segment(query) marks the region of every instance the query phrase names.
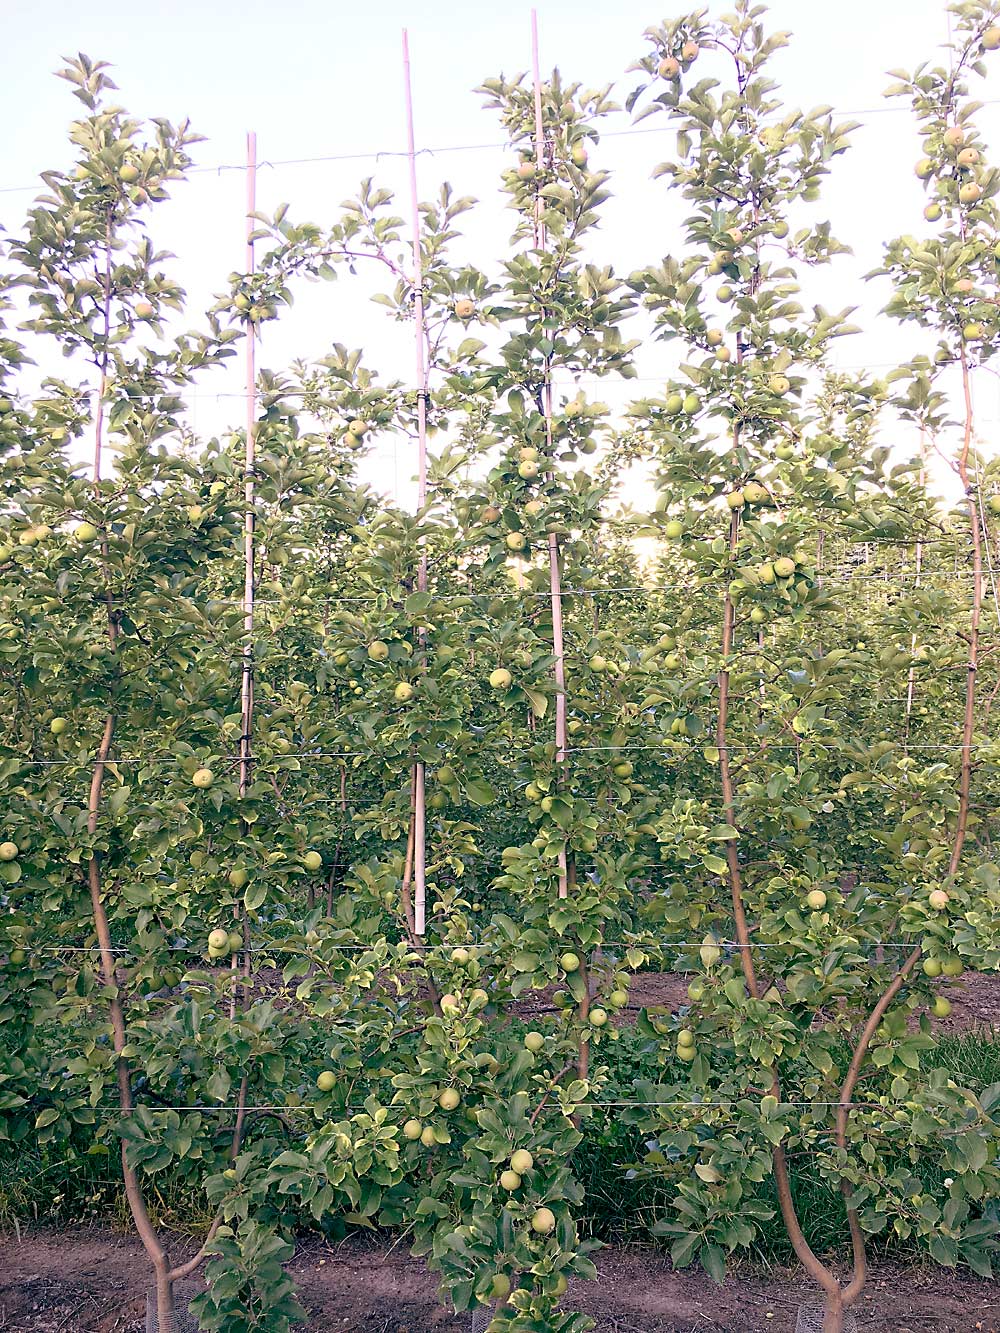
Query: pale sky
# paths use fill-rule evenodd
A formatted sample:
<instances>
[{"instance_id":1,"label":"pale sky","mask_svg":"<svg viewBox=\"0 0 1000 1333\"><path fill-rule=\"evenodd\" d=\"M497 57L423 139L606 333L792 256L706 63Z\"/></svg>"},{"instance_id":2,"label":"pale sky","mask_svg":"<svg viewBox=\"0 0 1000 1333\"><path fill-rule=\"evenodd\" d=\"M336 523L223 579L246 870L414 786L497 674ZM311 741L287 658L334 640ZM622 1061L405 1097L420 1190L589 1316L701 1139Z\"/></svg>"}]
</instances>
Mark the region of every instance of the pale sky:
<instances>
[{"instance_id":1,"label":"pale sky","mask_svg":"<svg viewBox=\"0 0 1000 1333\"><path fill-rule=\"evenodd\" d=\"M422 155L419 165L421 197L431 196L443 178L482 203L467 219L463 253L489 269L502 253L513 221L499 194L499 172L512 161L495 119L471 90L485 77L529 67L529 4L484 5L453 0L380 1L356 6L293 0L277 5L259 0L175 0L169 5L136 6L133 0L7 0L0 98L1 122L16 129L5 143L0 181L0 223L14 231L37 188L38 172L74 160L64 129L79 105L64 82L52 77L62 55L80 51L112 62L123 103L137 116L188 117L207 140L193 151L201 169L156 213L153 240L179 257L174 271L192 298L192 316L243 262L244 171L246 130L257 131L260 161L259 207L267 212L287 200L294 217L328 223L367 173L398 191L401 213L406 211L404 164L399 156L375 159L377 151L399 153L405 144L400 33L410 28L418 146L443 150ZM812 218L832 220L834 233L856 252L819 275L809 294L832 309L860 303L867 332L839 342L834 355L843 366L865 365L877 373L923 347L920 334L873 316L888 294L884 283L863 285L861 275L878 263L881 240L900 231L923 232L923 191L912 170L921 146L903 102L884 103L885 71L931 57L948 34L945 6L932 0L842 0L834 7L811 0L775 0L769 26L792 29L793 41L772 66L790 106L826 103L862 122L853 150L837 161ZM649 172L673 147L665 116L642 122L643 133L608 136L590 160L613 171L613 198L593 244L594 257L622 274L680 248L677 202ZM291 358L320 356L333 341L364 347L366 360L386 378L411 376L410 338L369 301L372 277L345 278L333 285L298 287L295 310L265 336L259 364L280 370ZM645 51L643 28L683 9L637 0L538 0L543 73L557 63L565 77L592 86L614 80L621 101L634 84L625 67ZM215 376L192 401L194 426L207 434L241 421L241 403L217 395L242 390L238 369ZM639 386L587 385L590 396L614 404L657 390L673 359L664 346L650 343L640 354ZM406 497L411 463L399 443L385 442L366 466L368 477L382 489ZM976 392L980 428L988 442L1000 418L1000 379L985 374ZM989 104L979 118L987 139L996 142L1000 107ZM976 95L1000 101L1000 57L994 78ZM289 164L288 159L344 157L368 153L365 159ZM605 128L628 130L624 113ZM890 440L908 454L911 440Z\"/></svg>"}]
</instances>

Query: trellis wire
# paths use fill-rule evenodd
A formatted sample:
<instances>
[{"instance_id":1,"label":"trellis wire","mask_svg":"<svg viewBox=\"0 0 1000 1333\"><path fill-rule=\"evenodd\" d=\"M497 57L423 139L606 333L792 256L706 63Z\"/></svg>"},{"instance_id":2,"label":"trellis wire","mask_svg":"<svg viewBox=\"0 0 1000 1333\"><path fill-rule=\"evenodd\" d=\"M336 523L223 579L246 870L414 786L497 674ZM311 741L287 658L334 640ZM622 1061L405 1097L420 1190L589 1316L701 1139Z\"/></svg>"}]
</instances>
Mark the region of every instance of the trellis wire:
<instances>
[{"instance_id":1,"label":"trellis wire","mask_svg":"<svg viewBox=\"0 0 1000 1333\"><path fill-rule=\"evenodd\" d=\"M823 574L824 584L849 585L858 582L889 584L912 582L921 587L922 579L933 578L970 580L973 576L972 570L952 570L924 571L920 580L904 571L886 570L870 573L852 572ZM652 598L664 593L690 593L702 590L695 581L687 584L627 585L611 585L599 588L572 587L562 589L563 596L598 596L643 593ZM434 591L433 598L441 602L476 599L491 600L520 599L528 600L551 597L551 591L530 589L524 587L487 589L479 590L471 586L468 590ZM369 604L382 601L390 595L386 593L344 597L335 592L323 593L323 600L328 603L345 604ZM182 595L177 600L191 606L242 606L242 599L217 596L197 597ZM288 600L277 598L256 598L256 605L289 607ZM925 535L905 544L910 545L926 544L928 539ZM75 599L64 596L53 600L69 603ZM389 605L402 610L401 601L394 604L390 600ZM315 608L305 608L304 614L315 614ZM127 599L119 599L119 605L128 606Z\"/></svg>"},{"instance_id":2,"label":"trellis wire","mask_svg":"<svg viewBox=\"0 0 1000 1333\"><path fill-rule=\"evenodd\" d=\"M603 950L620 949L658 950L695 949L704 946L704 940L694 940L669 942L640 939L625 941L601 941L595 947ZM391 949L403 947L407 950L428 953L450 951L458 947L474 947L482 949L488 954L503 952L498 946L492 946L481 938L460 938L435 945L421 944L390 945ZM37 946L25 945L25 952L32 954L48 952L65 953L100 953L99 946ZM736 941L716 941L715 946L725 950L786 948L793 947L783 942L753 942L744 945ZM251 944L246 951L260 953L302 953L301 945L277 944L262 946ZM341 951L371 952L378 944L344 944L323 942L325 948ZM867 940L864 945L869 948L913 948L916 941L889 941ZM166 945L156 952L175 952L201 955L202 951L193 945ZM133 950L120 946L109 951L120 956L141 957ZM385 964L406 961L388 957Z\"/></svg>"},{"instance_id":3,"label":"trellis wire","mask_svg":"<svg viewBox=\"0 0 1000 1333\"><path fill-rule=\"evenodd\" d=\"M742 1098L730 1098L718 1101L704 1100L622 1100L604 1101L582 1098L572 1104L598 1110L609 1109L684 1109L721 1110L738 1106L740 1101L749 1101L753 1098L749 1095ZM779 1105L799 1109L805 1108L830 1109L846 1107L851 1110L868 1112L890 1119L895 1118L890 1106L853 1100L847 1101L803 1101L782 1099ZM203 1105L153 1105L143 1102L135 1109L165 1114L194 1114L239 1112L239 1104ZM311 1104L292 1106L281 1104L246 1105L246 1112L285 1114L314 1114L318 1108ZM366 1114L368 1109L363 1105L337 1107L336 1113L342 1115ZM100 1115L123 1115L119 1107L88 1107L80 1108ZM546 1109L560 1111L558 1101L546 1101ZM387 1110L400 1109L398 1104L378 1103ZM903 1104L901 1099L896 1106Z\"/></svg>"},{"instance_id":4,"label":"trellis wire","mask_svg":"<svg viewBox=\"0 0 1000 1333\"><path fill-rule=\"evenodd\" d=\"M567 746L567 754L583 754L591 752L635 753L639 752L662 751L665 747L690 741L709 745L715 743L703 737L666 737L658 744L590 746ZM906 750L951 751L955 750L992 748L994 742L978 742L969 747L954 743L908 743L903 737L887 742ZM25 767L54 767L73 766L82 768L100 762L93 758L42 760L16 756L0 756L0 761L10 759ZM787 749L824 750L843 754L846 759L852 757L845 747L815 741L804 736L799 743L788 741L776 741L765 746L766 750ZM275 764L280 770L280 760L303 760L360 758L369 760L374 756L369 752L355 751L283 754ZM106 766L163 763L177 763L176 756L115 757L106 761ZM728 744L728 749L737 751L758 749L747 743ZM239 755L221 756L223 762L239 760ZM341 798L330 798L332 803L341 804Z\"/></svg>"},{"instance_id":5,"label":"trellis wire","mask_svg":"<svg viewBox=\"0 0 1000 1333\"><path fill-rule=\"evenodd\" d=\"M408 157L406 149L369 149L347 153L326 154L303 158L267 159L258 165L272 169L289 166L301 166L335 162L370 161L381 158ZM420 157L455 152L492 152L510 150L510 141L491 141L475 143L434 145L417 150ZM909 109L905 106L885 105L865 108L834 109L834 114L845 116L907 114ZM668 125L616 130L604 130L602 138L619 138L672 133ZM217 174L245 171L247 167L242 163L217 163L192 166L188 174ZM31 192L39 188L38 181L24 186L0 186L0 194ZM1000 104L1000 99L985 99L977 104L984 107Z\"/></svg>"}]
</instances>

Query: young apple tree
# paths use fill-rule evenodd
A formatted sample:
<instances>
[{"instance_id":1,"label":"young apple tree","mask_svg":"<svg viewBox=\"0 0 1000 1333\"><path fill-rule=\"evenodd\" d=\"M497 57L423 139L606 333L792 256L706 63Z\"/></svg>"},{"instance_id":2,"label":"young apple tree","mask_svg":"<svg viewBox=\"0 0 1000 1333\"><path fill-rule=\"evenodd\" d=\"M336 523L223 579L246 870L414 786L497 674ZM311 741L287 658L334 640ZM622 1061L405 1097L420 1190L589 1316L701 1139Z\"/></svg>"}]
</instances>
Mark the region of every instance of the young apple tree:
<instances>
[{"instance_id":1,"label":"young apple tree","mask_svg":"<svg viewBox=\"0 0 1000 1333\"><path fill-rule=\"evenodd\" d=\"M647 32L652 50L639 64L647 76L629 105L669 116L678 129L678 156L660 167L687 204L686 251L634 277L661 335L682 347L678 377L662 398L636 404L658 467L664 534L679 544L677 567L697 593L678 614L679 662L648 702L674 712L671 730L689 738L689 766L677 775L673 806L659 821L664 860L676 871L662 914L686 935L692 915L704 932L686 1014L649 1014L646 1031L664 1036L664 1079L648 1099L675 1105L637 1118L657 1133L653 1161L676 1182L676 1219L659 1224L680 1266L696 1258L719 1279L729 1252L747 1245L776 1209L756 1184L770 1177L781 1217L797 1258L822 1290L825 1333L837 1333L865 1283L865 1238L886 1228L929 1235L939 1258L989 1267L995 1227L978 1202L996 1188L998 1145L992 1107L921 1061L932 1040L926 1014L935 974L996 959L997 920L977 854L964 855L969 773L960 747L941 758L909 755L900 731L875 740L849 728L851 697L877 688L882 663L870 644L839 644L823 623L837 617L837 590L819 571L823 543L864 539L911 542L934 517L910 466L890 467L885 449L852 447L825 411L818 379L832 339L851 332L847 312L802 309L798 272L832 259L840 248L827 225L800 221L851 129L822 108L803 116L782 104L766 67L786 37L765 32L762 7L743 0L731 16L709 23L703 10ZM805 1155L842 1196L852 1261L846 1281L811 1247L795 1205L788 1157ZM938 1201L915 1193L908 1156L932 1145L955 1163L950 1197ZM856 800L871 817L861 855L832 835ZM839 387L848 419L876 404L885 388L862 380ZM976 1151L952 1152L952 1135Z\"/></svg>"}]
</instances>

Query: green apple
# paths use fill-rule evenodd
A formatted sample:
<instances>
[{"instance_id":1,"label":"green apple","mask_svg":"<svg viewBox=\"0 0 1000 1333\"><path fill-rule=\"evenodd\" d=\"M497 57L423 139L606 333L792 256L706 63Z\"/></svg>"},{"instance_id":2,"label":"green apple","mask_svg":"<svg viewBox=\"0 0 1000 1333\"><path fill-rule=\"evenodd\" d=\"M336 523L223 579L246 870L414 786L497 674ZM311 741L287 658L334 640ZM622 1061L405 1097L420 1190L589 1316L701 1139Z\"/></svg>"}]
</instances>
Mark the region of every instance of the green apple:
<instances>
[{"instance_id":1,"label":"green apple","mask_svg":"<svg viewBox=\"0 0 1000 1333\"><path fill-rule=\"evenodd\" d=\"M608 1015L605 1009L598 1007L591 1010L589 1014L589 1020L592 1026L597 1027L602 1027L608 1023Z\"/></svg>"},{"instance_id":2,"label":"green apple","mask_svg":"<svg viewBox=\"0 0 1000 1333\"><path fill-rule=\"evenodd\" d=\"M517 471L519 476L525 480L531 480L538 476L539 470L539 464L532 460L525 460L519 464Z\"/></svg>"},{"instance_id":3,"label":"green apple","mask_svg":"<svg viewBox=\"0 0 1000 1333\"><path fill-rule=\"evenodd\" d=\"M193 775L192 782L195 787L201 789L206 789L210 787L214 780L214 775L212 771L206 767L201 767Z\"/></svg>"},{"instance_id":4,"label":"green apple","mask_svg":"<svg viewBox=\"0 0 1000 1333\"><path fill-rule=\"evenodd\" d=\"M389 645L383 641L376 640L369 644L367 651L368 656L371 661L379 663L384 662L389 658Z\"/></svg>"},{"instance_id":5,"label":"green apple","mask_svg":"<svg viewBox=\"0 0 1000 1333\"><path fill-rule=\"evenodd\" d=\"M320 1091L326 1093L332 1091L337 1082L337 1077L334 1071L328 1070L324 1070L318 1076L316 1080L316 1085Z\"/></svg>"},{"instance_id":6,"label":"green apple","mask_svg":"<svg viewBox=\"0 0 1000 1333\"><path fill-rule=\"evenodd\" d=\"M915 166L914 170L918 178L923 179L928 179L934 174L935 164L932 159L926 157L919 160Z\"/></svg>"},{"instance_id":7,"label":"green apple","mask_svg":"<svg viewBox=\"0 0 1000 1333\"><path fill-rule=\"evenodd\" d=\"M613 765L613 772L615 776L622 779L626 779L632 776L634 771L634 767L630 761L622 761Z\"/></svg>"},{"instance_id":8,"label":"green apple","mask_svg":"<svg viewBox=\"0 0 1000 1333\"><path fill-rule=\"evenodd\" d=\"M690 416L697 414L700 409L701 404L697 394L690 393L683 398L683 413Z\"/></svg>"},{"instance_id":9,"label":"green apple","mask_svg":"<svg viewBox=\"0 0 1000 1333\"><path fill-rule=\"evenodd\" d=\"M721 950L712 936L706 936L699 950L699 956L703 966L709 969L718 962L722 955Z\"/></svg>"},{"instance_id":10,"label":"green apple","mask_svg":"<svg viewBox=\"0 0 1000 1333\"><path fill-rule=\"evenodd\" d=\"M924 959L922 963L922 970L926 976L933 979L939 977L942 973L942 965L939 959L930 957Z\"/></svg>"},{"instance_id":11,"label":"green apple","mask_svg":"<svg viewBox=\"0 0 1000 1333\"><path fill-rule=\"evenodd\" d=\"M208 939L208 946L210 953L223 954L227 952L228 948L228 931L218 928L210 932Z\"/></svg>"},{"instance_id":12,"label":"green apple","mask_svg":"<svg viewBox=\"0 0 1000 1333\"><path fill-rule=\"evenodd\" d=\"M532 1155L527 1149L518 1149L511 1155L510 1162L511 1169L522 1176L534 1167L534 1160Z\"/></svg>"},{"instance_id":13,"label":"green apple","mask_svg":"<svg viewBox=\"0 0 1000 1333\"><path fill-rule=\"evenodd\" d=\"M134 310L135 316L141 320L147 320L152 319L155 313L153 305L147 301L138 301L135 305Z\"/></svg>"},{"instance_id":14,"label":"green apple","mask_svg":"<svg viewBox=\"0 0 1000 1333\"><path fill-rule=\"evenodd\" d=\"M815 911L820 911L827 905L827 896L825 892L818 889L814 889L808 893L806 900L809 907Z\"/></svg>"},{"instance_id":15,"label":"green apple","mask_svg":"<svg viewBox=\"0 0 1000 1333\"><path fill-rule=\"evenodd\" d=\"M62 717L55 717L50 721L49 728L51 733L57 736L62 734L67 730L69 723L67 719Z\"/></svg>"},{"instance_id":16,"label":"green apple","mask_svg":"<svg viewBox=\"0 0 1000 1333\"><path fill-rule=\"evenodd\" d=\"M950 1002L946 997L940 995L935 997L933 1004L933 1012L935 1016L942 1019L948 1017L952 1011L952 1006Z\"/></svg>"},{"instance_id":17,"label":"green apple","mask_svg":"<svg viewBox=\"0 0 1000 1333\"><path fill-rule=\"evenodd\" d=\"M405 1138L410 1141L415 1141L419 1139L423 1130L423 1126L421 1122L415 1118L411 1118L406 1121L402 1127L402 1131Z\"/></svg>"},{"instance_id":18,"label":"green apple","mask_svg":"<svg viewBox=\"0 0 1000 1333\"><path fill-rule=\"evenodd\" d=\"M570 973L579 969L581 961L578 955L574 952L565 952L560 959L560 966L564 972Z\"/></svg>"},{"instance_id":19,"label":"green apple","mask_svg":"<svg viewBox=\"0 0 1000 1333\"><path fill-rule=\"evenodd\" d=\"M787 393L790 387L790 383L787 377L781 374L775 374L770 377L768 381L768 387L771 393L777 396L782 396Z\"/></svg>"},{"instance_id":20,"label":"green apple","mask_svg":"<svg viewBox=\"0 0 1000 1333\"><path fill-rule=\"evenodd\" d=\"M432 1148L436 1146L437 1140L432 1127L428 1125L423 1128L420 1135L420 1141L426 1148Z\"/></svg>"},{"instance_id":21,"label":"green apple","mask_svg":"<svg viewBox=\"0 0 1000 1333\"><path fill-rule=\"evenodd\" d=\"M693 40L689 40L683 44L681 51L681 57L684 62L689 64L696 60L699 54L700 49L697 43Z\"/></svg>"},{"instance_id":22,"label":"green apple","mask_svg":"<svg viewBox=\"0 0 1000 1333\"><path fill-rule=\"evenodd\" d=\"M773 563L773 570L775 575L780 578L789 578L794 575L796 566L794 560L790 557L778 557Z\"/></svg>"},{"instance_id":23,"label":"green apple","mask_svg":"<svg viewBox=\"0 0 1000 1333\"><path fill-rule=\"evenodd\" d=\"M938 889L932 891L928 896L928 902L931 908L937 911L943 911L947 906L950 900L946 891Z\"/></svg>"},{"instance_id":24,"label":"green apple","mask_svg":"<svg viewBox=\"0 0 1000 1333\"><path fill-rule=\"evenodd\" d=\"M556 1227L556 1217L550 1208L544 1206L537 1209L531 1218L530 1227L536 1234L549 1235Z\"/></svg>"},{"instance_id":25,"label":"green apple","mask_svg":"<svg viewBox=\"0 0 1000 1333\"><path fill-rule=\"evenodd\" d=\"M230 931L227 938L227 952L231 954L237 953L243 948L244 942L243 937L236 931Z\"/></svg>"},{"instance_id":26,"label":"green apple","mask_svg":"<svg viewBox=\"0 0 1000 1333\"><path fill-rule=\"evenodd\" d=\"M1000 495L991 495L987 503L990 512L995 515L1000 515Z\"/></svg>"},{"instance_id":27,"label":"green apple","mask_svg":"<svg viewBox=\"0 0 1000 1333\"><path fill-rule=\"evenodd\" d=\"M349 432L357 438L363 438L370 428L369 423L364 420L359 418L352 419L348 426Z\"/></svg>"},{"instance_id":28,"label":"green apple","mask_svg":"<svg viewBox=\"0 0 1000 1333\"><path fill-rule=\"evenodd\" d=\"M457 1089L451 1088L447 1088L443 1090L438 1098L438 1105L443 1111L450 1112L455 1110L461 1105L461 1096Z\"/></svg>"},{"instance_id":29,"label":"green apple","mask_svg":"<svg viewBox=\"0 0 1000 1333\"><path fill-rule=\"evenodd\" d=\"M503 1189L509 1192L513 1192L517 1190L521 1187L522 1181L521 1175L512 1169L506 1169L500 1173L499 1182Z\"/></svg>"},{"instance_id":30,"label":"green apple","mask_svg":"<svg viewBox=\"0 0 1000 1333\"><path fill-rule=\"evenodd\" d=\"M503 1298L509 1295L511 1290L511 1282L509 1277L504 1274L497 1274L492 1277L490 1288L490 1294L495 1298Z\"/></svg>"},{"instance_id":31,"label":"green apple","mask_svg":"<svg viewBox=\"0 0 1000 1333\"><path fill-rule=\"evenodd\" d=\"M982 44L985 49L991 51L1000 48L1000 27L996 26L992 26L983 33Z\"/></svg>"},{"instance_id":32,"label":"green apple","mask_svg":"<svg viewBox=\"0 0 1000 1333\"><path fill-rule=\"evenodd\" d=\"M81 542L91 542L99 536L99 531L93 524L84 521L78 524L74 530L74 537Z\"/></svg>"},{"instance_id":33,"label":"green apple","mask_svg":"<svg viewBox=\"0 0 1000 1333\"><path fill-rule=\"evenodd\" d=\"M126 163L120 167L118 174L121 181L127 184L133 184L139 180L140 176L140 171L135 165Z\"/></svg>"},{"instance_id":34,"label":"green apple","mask_svg":"<svg viewBox=\"0 0 1000 1333\"><path fill-rule=\"evenodd\" d=\"M684 397L679 393L674 392L667 396L664 405L665 412L669 415L677 415L683 410L684 402Z\"/></svg>"},{"instance_id":35,"label":"green apple","mask_svg":"<svg viewBox=\"0 0 1000 1333\"><path fill-rule=\"evenodd\" d=\"M527 543L526 535L522 532L518 531L512 531L506 535L505 543L508 549L512 551L521 551L526 547Z\"/></svg>"},{"instance_id":36,"label":"green apple","mask_svg":"<svg viewBox=\"0 0 1000 1333\"><path fill-rule=\"evenodd\" d=\"M571 160L576 167L581 169L586 167L588 162L588 153L586 145L579 141L572 146L571 153Z\"/></svg>"},{"instance_id":37,"label":"green apple","mask_svg":"<svg viewBox=\"0 0 1000 1333\"><path fill-rule=\"evenodd\" d=\"M526 1049L534 1054L536 1054L542 1050L545 1044L545 1038L542 1033L535 1031L529 1031L524 1038L524 1045Z\"/></svg>"},{"instance_id":38,"label":"green apple","mask_svg":"<svg viewBox=\"0 0 1000 1333\"><path fill-rule=\"evenodd\" d=\"M455 301L453 308L455 315L461 319L468 319L472 317L476 310L475 303L471 300L467 298L460 298Z\"/></svg>"},{"instance_id":39,"label":"green apple","mask_svg":"<svg viewBox=\"0 0 1000 1333\"><path fill-rule=\"evenodd\" d=\"M670 519L664 526L664 534L667 538L672 540L680 538L684 531L683 523L677 519Z\"/></svg>"},{"instance_id":40,"label":"green apple","mask_svg":"<svg viewBox=\"0 0 1000 1333\"><path fill-rule=\"evenodd\" d=\"M737 510L742 508L745 503L745 497L744 493L740 488L727 494L726 499L727 506L732 510Z\"/></svg>"},{"instance_id":41,"label":"green apple","mask_svg":"<svg viewBox=\"0 0 1000 1333\"><path fill-rule=\"evenodd\" d=\"M962 185L959 190L959 199L962 204L972 204L978 201L982 194L982 189L980 185L973 180Z\"/></svg>"},{"instance_id":42,"label":"green apple","mask_svg":"<svg viewBox=\"0 0 1000 1333\"><path fill-rule=\"evenodd\" d=\"M228 880L232 887L238 889L242 888L247 884L249 877L247 870L241 867L235 867L228 873Z\"/></svg>"},{"instance_id":43,"label":"green apple","mask_svg":"<svg viewBox=\"0 0 1000 1333\"><path fill-rule=\"evenodd\" d=\"M10 862L16 859L19 853L19 848L17 844L10 840L0 842L0 861L5 862Z\"/></svg>"},{"instance_id":44,"label":"green apple","mask_svg":"<svg viewBox=\"0 0 1000 1333\"><path fill-rule=\"evenodd\" d=\"M489 684L492 689L499 692L505 691L510 688L512 681L512 675L506 668L497 668L489 675Z\"/></svg>"},{"instance_id":45,"label":"green apple","mask_svg":"<svg viewBox=\"0 0 1000 1333\"><path fill-rule=\"evenodd\" d=\"M684 1028L678 1031L676 1040L679 1047L693 1047L695 1044L695 1037L693 1032L689 1029Z\"/></svg>"},{"instance_id":46,"label":"green apple","mask_svg":"<svg viewBox=\"0 0 1000 1333\"><path fill-rule=\"evenodd\" d=\"M413 687L409 682L401 681L395 686L394 693L394 699L398 702L408 702L412 697L414 692Z\"/></svg>"},{"instance_id":47,"label":"green apple","mask_svg":"<svg viewBox=\"0 0 1000 1333\"><path fill-rule=\"evenodd\" d=\"M679 77L681 70L681 63L673 56L665 56L658 63L657 71L660 77L673 80Z\"/></svg>"},{"instance_id":48,"label":"green apple","mask_svg":"<svg viewBox=\"0 0 1000 1333\"><path fill-rule=\"evenodd\" d=\"M608 998L609 1004L616 1009L622 1009L628 1004L628 992L623 989L617 988L612 990Z\"/></svg>"},{"instance_id":49,"label":"green apple","mask_svg":"<svg viewBox=\"0 0 1000 1333\"><path fill-rule=\"evenodd\" d=\"M532 159L528 158L523 158L519 163L516 169L517 176L522 180L529 181L534 179L537 173L536 165Z\"/></svg>"},{"instance_id":50,"label":"green apple","mask_svg":"<svg viewBox=\"0 0 1000 1333\"><path fill-rule=\"evenodd\" d=\"M931 202L924 207L923 214L924 218L928 221L933 222L940 220L943 212L941 205L936 202Z\"/></svg>"}]
</instances>

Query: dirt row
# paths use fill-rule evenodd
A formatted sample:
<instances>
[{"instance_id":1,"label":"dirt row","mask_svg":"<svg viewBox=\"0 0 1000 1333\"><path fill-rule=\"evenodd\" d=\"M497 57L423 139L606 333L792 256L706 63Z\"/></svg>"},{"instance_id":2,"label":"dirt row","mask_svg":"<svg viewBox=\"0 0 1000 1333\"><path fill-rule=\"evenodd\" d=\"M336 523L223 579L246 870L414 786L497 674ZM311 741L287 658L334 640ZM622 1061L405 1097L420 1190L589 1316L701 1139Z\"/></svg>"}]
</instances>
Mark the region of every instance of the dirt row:
<instances>
[{"instance_id":1,"label":"dirt row","mask_svg":"<svg viewBox=\"0 0 1000 1333\"><path fill-rule=\"evenodd\" d=\"M782 1270L767 1273L739 1270L720 1289L699 1272L674 1273L663 1253L639 1247L624 1249L609 1247L597 1253L598 1279L572 1282L566 1306L587 1312L601 1333L793 1333L800 1304L813 1296L809 1284L796 1274ZM89 1230L0 1237L0 1331L9 1333L142 1333L149 1269L139 1242L131 1238ZM390 1247L353 1237L332 1247L317 1241L303 1243L290 1267L307 1314L306 1333L470 1333L470 1315L456 1316L438 1302L435 1276L401 1247ZM876 1265L857 1313L860 1333L1000 1333L1000 1286L938 1268L918 1269Z\"/></svg>"},{"instance_id":2,"label":"dirt row","mask_svg":"<svg viewBox=\"0 0 1000 1333\"><path fill-rule=\"evenodd\" d=\"M932 1018L932 1025L939 1032L954 1035L965 1032L980 1030L994 1036L1000 1029L1000 973L979 974L971 973L960 979L938 983L938 991L951 1001L952 1011L946 1019ZM630 983L628 1008L622 1014L620 1021L627 1023L643 1007L664 1006L674 1010L689 1002L686 993L689 977L674 973L641 972L635 975ZM523 1019L544 1012L551 1007L551 988L547 991L528 992L512 1007Z\"/></svg>"}]
</instances>

